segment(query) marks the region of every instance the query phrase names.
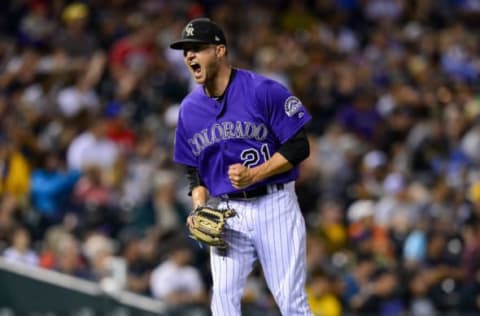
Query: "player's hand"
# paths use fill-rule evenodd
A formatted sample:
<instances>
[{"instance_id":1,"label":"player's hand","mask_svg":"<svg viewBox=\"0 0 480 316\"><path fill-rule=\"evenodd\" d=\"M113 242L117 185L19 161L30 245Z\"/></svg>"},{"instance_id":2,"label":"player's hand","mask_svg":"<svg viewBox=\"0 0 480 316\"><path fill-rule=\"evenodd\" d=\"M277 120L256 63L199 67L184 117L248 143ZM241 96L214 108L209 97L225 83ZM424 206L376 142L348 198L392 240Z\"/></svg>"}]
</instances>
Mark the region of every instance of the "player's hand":
<instances>
[{"instance_id":1,"label":"player's hand","mask_svg":"<svg viewBox=\"0 0 480 316\"><path fill-rule=\"evenodd\" d=\"M193 225L192 217L193 216L189 215L186 220L186 223L187 227Z\"/></svg>"},{"instance_id":2,"label":"player's hand","mask_svg":"<svg viewBox=\"0 0 480 316\"><path fill-rule=\"evenodd\" d=\"M229 166L228 172L228 176L231 183L234 188L238 189L242 189L251 185L255 182L254 179L254 174L252 169L246 167L239 163Z\"/></svg>"}]
</instances>

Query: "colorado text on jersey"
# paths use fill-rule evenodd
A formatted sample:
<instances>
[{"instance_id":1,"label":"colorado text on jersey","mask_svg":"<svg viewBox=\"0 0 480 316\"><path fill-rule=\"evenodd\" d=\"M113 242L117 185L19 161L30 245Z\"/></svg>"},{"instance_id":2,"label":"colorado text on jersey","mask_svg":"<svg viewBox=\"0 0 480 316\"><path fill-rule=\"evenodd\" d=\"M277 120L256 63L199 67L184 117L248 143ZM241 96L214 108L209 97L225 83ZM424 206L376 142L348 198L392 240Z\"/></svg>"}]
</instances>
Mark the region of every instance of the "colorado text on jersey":
<instances>
[{"instance_id":1,"label":"colorado text on jersey","mask_svg":"<svg viewBox=\"0 0 480 316\"><path fill-rule=\"evenodd\" d=\"M193 137L188 139L188 142L194 155L199 156L202 151L207 147L213 144L224 140L233 139L254 139L261 142L267 138L269 131L265 124L262 123L258 124L246 121L238 121L234 122L228 121L216 123L208 128L202 130L201 132L195 133Z\"/></svg>"}]
</instances>

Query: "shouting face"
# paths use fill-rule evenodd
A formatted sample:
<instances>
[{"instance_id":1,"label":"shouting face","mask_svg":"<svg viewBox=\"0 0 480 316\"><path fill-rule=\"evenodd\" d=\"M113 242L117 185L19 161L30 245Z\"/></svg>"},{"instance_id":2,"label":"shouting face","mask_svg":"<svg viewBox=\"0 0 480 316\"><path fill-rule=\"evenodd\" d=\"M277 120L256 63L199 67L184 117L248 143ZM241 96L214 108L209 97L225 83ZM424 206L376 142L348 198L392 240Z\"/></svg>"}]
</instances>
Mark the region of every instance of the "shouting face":
<instances>
[{"instance_id":1,"label":"shouting face","mask_svg":"<svg viewBox=\"0 0 480 316\"><path fill-rule=\"evenodd\" d=\"M197 84L205 84L214 78L218 71L218 69L220 58L224 56L225 52L225 47L222 45L200 44L192 44L184 46L184 61L191 73L194 79Z\"/></svg>"}]
</instances>

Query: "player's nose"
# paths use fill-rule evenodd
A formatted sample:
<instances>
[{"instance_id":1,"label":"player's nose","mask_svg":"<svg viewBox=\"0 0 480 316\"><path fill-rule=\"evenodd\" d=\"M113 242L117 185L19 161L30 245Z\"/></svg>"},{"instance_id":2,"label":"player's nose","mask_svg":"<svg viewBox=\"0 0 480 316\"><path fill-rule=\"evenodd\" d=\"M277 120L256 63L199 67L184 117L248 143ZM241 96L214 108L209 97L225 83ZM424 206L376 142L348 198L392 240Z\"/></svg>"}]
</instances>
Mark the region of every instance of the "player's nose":
<instances>
[{"instance_id":1,"label":"player's nose","mask_svg":"<svg viewBox=\"0 0 480 316\"><path fill-rule=\"evenodd\" d=\"M185 49L184 52L184 57L188 59L190 59L194 57L195 53L195 51L191 49Z\"/></svg>"}]
</instances>

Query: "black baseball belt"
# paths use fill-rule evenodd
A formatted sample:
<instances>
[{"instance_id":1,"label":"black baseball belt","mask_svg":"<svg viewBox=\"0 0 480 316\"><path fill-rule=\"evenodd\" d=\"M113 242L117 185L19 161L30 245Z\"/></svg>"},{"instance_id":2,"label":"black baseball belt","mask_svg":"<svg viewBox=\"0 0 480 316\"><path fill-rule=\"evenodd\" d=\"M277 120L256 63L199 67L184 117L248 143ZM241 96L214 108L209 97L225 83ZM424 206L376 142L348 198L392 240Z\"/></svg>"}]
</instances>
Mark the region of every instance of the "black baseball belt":
<instances>
[{"instance_id":1,"label":"black baseball belt","mask_svg":"<svg viewBox=\"0 0 480 316\"><path fill-rule=\"evenodd\" d=\"M281 190L285 187L283 183L279 184L277 184L265 185L251 190L241 191L225 194L224 196L230 199L251 199L261 197L267 195L268 193L275 192Z\"/></svg>"}]
</instances>

